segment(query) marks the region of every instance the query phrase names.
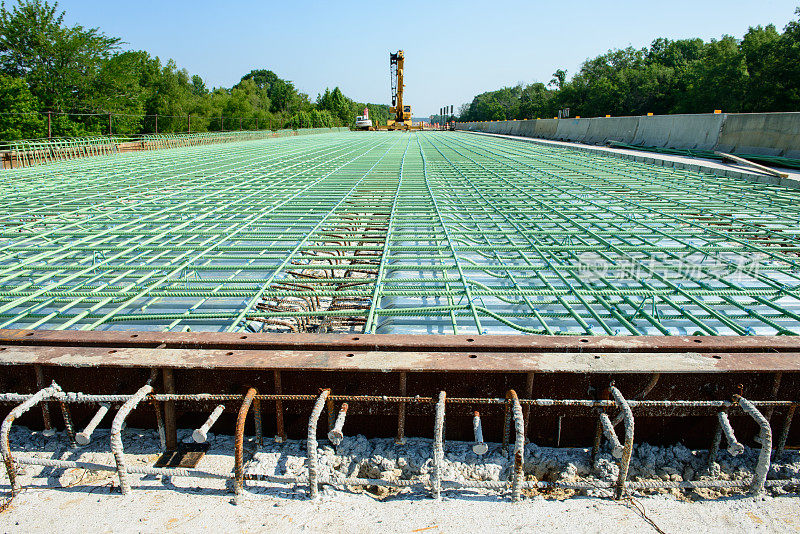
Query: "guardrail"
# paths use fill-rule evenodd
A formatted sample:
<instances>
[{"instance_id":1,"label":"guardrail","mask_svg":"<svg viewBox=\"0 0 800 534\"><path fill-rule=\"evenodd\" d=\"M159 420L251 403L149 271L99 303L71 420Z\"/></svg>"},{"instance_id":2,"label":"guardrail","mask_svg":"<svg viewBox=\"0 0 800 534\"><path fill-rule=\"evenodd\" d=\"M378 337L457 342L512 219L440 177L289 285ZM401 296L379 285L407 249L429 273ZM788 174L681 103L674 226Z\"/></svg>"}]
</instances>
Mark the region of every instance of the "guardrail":
<instances>
[{"instance_id":1,"label":"guardrail","mask_svg":"<svg viewBox=\"0 0 800 534\"><path fill-rule=\"evenodd\" d=\"M156 134L131 137L95 137L65 138L15 141L9 144L9 149L0 152L4 168L21 168L80 158L98 156L106 156L128 151L151 150L197 146L222 143L238 142L282 137L346 131L350 128L309 128L296 130L287 129L274 131L268 130L224 132L210 132L187 134Z\"/></svg>"}]
</instances>

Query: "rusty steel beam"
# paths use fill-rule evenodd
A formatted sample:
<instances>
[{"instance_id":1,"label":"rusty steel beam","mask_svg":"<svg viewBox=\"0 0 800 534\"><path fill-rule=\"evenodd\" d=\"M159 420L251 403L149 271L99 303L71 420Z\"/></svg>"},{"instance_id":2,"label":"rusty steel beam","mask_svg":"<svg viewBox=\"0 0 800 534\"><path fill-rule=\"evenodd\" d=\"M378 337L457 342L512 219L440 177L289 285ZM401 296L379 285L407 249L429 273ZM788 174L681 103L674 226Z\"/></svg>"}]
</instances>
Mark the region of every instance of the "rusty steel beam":
<instances>
[{"instance_id":1,"label":"rusty steel beam","mask_svg":"<svg viewBox=\"0 0 800 534\"><path fill-rule=\"evenodd\" d=\"M800 351L800 336L605 336L483 335L479 336L457 335L328 334L260 333L186 332L46 330L0 329L0 344L150 347L164 344L169 348L230 348L253 349L262 348L267 350L304 348L393 350L399 352L424 350L429 351L526 352L535 351L558 352L586 352L605 351L628 352L729 352L787 352Z\"/></svg>"},{"instance_id":2,"label":"rusty steel beam","mask_svg":"<svg viewBox=\"0 0 800 534\"><path fill-rule=\"evenodd\" d=\"M237 369L441 372L648 373L791 372L800 370L800 339L792 337L625 337L603 336L580 338L565 338L561 336L482 336L478 337L427 335L410 336L371 335L192 333L109 331L66 331L0 330L0 365L47 365L81 367L154 367L166 369Z\"/></svg>"},{"instance_id":3,"label":"rusty steel beam","mask_svg":"<svg viewBox=\"0 0 800 534\"><path fill-rule=\"evenodd\" d=\"M800 370L800 351L783 353L765 352L722 352L700 353L618 352L610 351L583 353L559 352L532 352L528 353L492 352L473 354L468 351L423 351L413 352L355 349L346 350L280 349L245 349L127 348L110 349L90 346L0 345L0 365L41 365L78 367L205 369L353 371L378 372L481 372L502 373L515 372L566 373L715 373L738 372L790 372Z\"/></svg>"}]
</instances>

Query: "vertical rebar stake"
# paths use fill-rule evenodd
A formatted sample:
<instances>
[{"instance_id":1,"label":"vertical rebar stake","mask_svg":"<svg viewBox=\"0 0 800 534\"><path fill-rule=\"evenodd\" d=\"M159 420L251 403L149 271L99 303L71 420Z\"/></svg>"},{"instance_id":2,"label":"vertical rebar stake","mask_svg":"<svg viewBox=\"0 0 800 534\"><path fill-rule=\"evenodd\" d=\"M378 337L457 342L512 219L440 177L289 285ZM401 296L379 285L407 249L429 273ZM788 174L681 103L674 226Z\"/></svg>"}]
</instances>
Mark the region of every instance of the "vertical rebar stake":
<instances>
[{"instance_id":1,"label":"vertical rebar stake","mask_svg":"<svg viewBox=\"0 0 800 534\"><path fill-rule=\"evenodd\" d=\"M284 422L282 401L279 397L275 402L276 412L276 432L275 441L281 443L286 440L286 436L284 428ZM281 372L278 370L274 370L274 379L275 395L281 395L282 393Z\"/></svg>"},{"instance_id":2,"label":"vertical rebar stake","mask_svg":"<svg viewBox=\"0 0 800 534\"><path fill-rule=\"evenodd\" d=\"M501 451L502 456L508 456L509 453L508 448L510 437L511 420L512 412L511 407L510 400L507 395L506 401L504 404L504 421L502 438Z\"/></svg>"},{"instance_id":3,"label":"vertical rebar stake","mask_svg":"<svg viewBox=\"0 0 800 534\"><path fill-rule=\"evenodd\" d=\"M59 403L63 418L65 426L65 431L67 435L69 443L72 448L77 448L76 436L74 428L72 421L71 412L66 402L60 401Z\"/></svg>"},{"instance_id":4,"label":"vertical rebar stake","mask_svg":"<svg viewBox=\"0 0 800 534\"><path fill-rule=\"evenodd\" d=\"M157 400L153 399L152 404L156 418L157 429L159 436L160 444L162 451L166 451L166 436L164 422L161 409L161 405Z\"/></svg>"},{"instance_id":5,"label":"vertical rebar stake","mask_svg":"<svg viewBox=\"0 0 800 534\"><path fill-rule=\"evenodd\" d=\"M772 449L772 432L769 422L763 414L749 401L743 397L735 394L734 399L739 404L741 408L753 418L760 427L760 434L761 448L755 470L754 477L750 489L750 493L754 495L760 494L763 490L770 465Z\"/></svg>"},{"instance_id":6,"label":"vertical rebar stake","mask_svg":"<svg viewBox=\"0 0 800 534\"><path fill-rule=\"evenodd\" d=\"M48 402L42 402L41 405L44 428L43 434L46 436L51 436L55 434L55 432L52 428L49 406ZM43 370L41 365L35 364L34 369L36 377L36 382L37 388L41 390L45 388Z\"/></svg>"},{"instance_id":7,"label":"vertical rebar stake","mask_svg":"<svg viewBox=\"0 0 800 534\"><path fill-rule=\"evenodd\" d=\"M175 401L164 401L165 440L166 450L175 450L177 447L177 437L176 410ZM168 394L174 394L175 390L174 377L172 369L164 368L162 372L163 378L164 392Z\"/></svg>"},{"instance_id":8,"label":"vertical rebar stake","mask_svg":"<svg viewBox=\"0 0 800 534\"><path fill-rule=\"evenodd\" d=\"M405 401L398 403L398 412L397 435L395 442L396 444L401 445L405 443L404 429L405 425L406 405ZM401 372L399 379L400 396L406 397L407 393L407 376L406 372Z\"/></svg>"},{"instance_id":9,"label":"vertical rebar stake","mask_svg":"<svg viewBox=\"0 0 800 534\"><path fill-rule=\"evenodd\" d=\"M244 479L244 431L247 414L255 396L257 393L257 389L250 387L243 398L242 404L238 412L235 430L234 470L234 486L235 502L238 502L238 498L243 493Z\"/></svg>"},{"instance_id":10,"label":"vertical rebar stake","mask_svg":"<svg viewBox=\"0 0 800 534\"><path fill-rule=\"evenodd\" d=\"M525 433L523 411L516 392L513 389L508 391L507 398L511 401L515 430L515 439L513 461L512 496L512 501L517 502L521 500L521 490L524 472L523 470L524 458Z\"/></svg>"},{"instance_id":11,"label":"vertical rebar stake","mask_svg":"<svg viewBox=\"0 0 800 534\"><path fill-rule=\"evenodd\" d=\"M311 414L308 425L307 445L309 495L310 499L317 499L318 495L317 448L317 440L316 436L318 420L325 406L327 397L331 391L328 389L323 389L316 401Z\"/></svg>"},{"instance_id":12,"label":"vertical rebar stake","mask_svg":"<svg viewBox=\"0 0 800 534\"><path fill-rule=\"evenodd\" d=\"M436 406L434 428L433 453L433 465L431 482L432 484L432 495L434 499L441 500L441 478L442 464L444 459L443 432L444 426L446 393L441 390Z\"/></svg>"},{"instance_id":13,"label":"vertical rebar stake","mask_svg":"<svg viewBox=\"0 0 800 534\"><path fill-rule=\"evenodd\" d=\"M625 429L625 440L620 463L619 475L615 487L615 498L620 499L625 492L625 485L628 473L633 450L634 432L634 418L630 406L617 388L611 385L610 391L616 403L623 412Z\"/></svg>"},{"instance_id":14,"label":"vertical rebar stake","mask_svg":"<svg viewBox=\"0 0 800 534\"><path fill-rule=\"evenodd\" d=\"M776 446L774 454L775 460L779 460L782 455L784 449L787 441L791 424L797 405L792 404L787 411Z\"/></svg>"},{"instance_id":15,"label":"vertical rebar stake","mask_svg":"<svg viewBox=\"0 0 800 534\"><path fill-rule=\"evenodd\" d=\"M142 387L130 398L126 401L118 411L112 423L111 428L110 446L115 459L120 485L121 494L126 495L130 493L130 486L127 477L127 469L124 456L124 451L121 436L122 427L128 415L145 396L151 393L153 389L151 385L147 384Z\"/></svg>"}]
</instances>

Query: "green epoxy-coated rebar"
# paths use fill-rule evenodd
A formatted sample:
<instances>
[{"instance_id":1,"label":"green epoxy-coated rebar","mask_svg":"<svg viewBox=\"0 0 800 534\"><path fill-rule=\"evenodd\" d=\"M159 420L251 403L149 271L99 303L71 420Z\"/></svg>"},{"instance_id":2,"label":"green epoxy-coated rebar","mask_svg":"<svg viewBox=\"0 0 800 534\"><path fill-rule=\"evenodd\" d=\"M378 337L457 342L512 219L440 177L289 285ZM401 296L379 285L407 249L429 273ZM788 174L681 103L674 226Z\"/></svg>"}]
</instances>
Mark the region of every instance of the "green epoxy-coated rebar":
<instances>
[{"instance_id":1,"label":"green epoxy-coated rebar","mask_svg":"<svg viewBox=\"0 0 800 534\"><path fill-rule=\"evenodd\" d=\"M450 132L396 133L375 132L326 134L174 148L137 153L105 154L0 173L0 327L104 329L356 331L405 333L678 334L800 334L800 191L553 147Z\"/></svg>"}]
</instances>

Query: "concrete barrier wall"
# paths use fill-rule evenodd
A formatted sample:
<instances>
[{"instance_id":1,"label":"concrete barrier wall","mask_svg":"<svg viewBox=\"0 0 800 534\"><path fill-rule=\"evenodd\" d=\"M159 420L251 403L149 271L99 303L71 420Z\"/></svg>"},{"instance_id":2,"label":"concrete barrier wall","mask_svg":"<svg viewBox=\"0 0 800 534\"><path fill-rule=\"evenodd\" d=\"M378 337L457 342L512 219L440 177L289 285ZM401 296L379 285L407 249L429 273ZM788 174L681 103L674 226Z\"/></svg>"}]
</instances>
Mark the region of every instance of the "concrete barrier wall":
<instances>
[{"instance_id":1,"label":"concrete barrier wall","mask_svg":"<svg viewBox=\"0 0 800 534\"><path fill-rule=\"evenodd\" d=\"M796 158L800 158L800 112L788 113L732 114L727 117L721 131L717 145L719 151Z\"/></svg>"},{"instance_id":2,"label":"concrete barrier wall","mask_svg":"<svg viewBox=\"0 0 800 534\"><path fill-rule=\"evenodd\" d=\"M537 138L538 137L549 139L554 139L556 135L557 127L559 120L557 119L538 119L530 122L535 122L534 129Z\"/></svg>"},{"instance_id":3,"label":"concrete barrier wall","mask_svg":"<svg viewBox=\"0 0 800 534\"><path fill-rule=\"evenodd\" d=\"M589 121L592 119L574 119L570 118L566 119L557 120L557 127L555 135L555 139L569 141L582 142L589 128Z\"/></svg>"},{"instance_id":4,"label":"concrete barrier wall","mask_svg":"<svg viewBox=\"0 0 800 534\"><path fill-rule=\"evenodd\" d=\"M583 142L591 144L603 144L608 140L613 140L622 142L632 144L638 129L639 117L608 117L587 119L589 122L589 127L585 136Z\"/></svg>"},{"instance_id":5,"label":"concrete barrier wall","mask_svg":"<svg viewBox=\"0 0 800 534\"><path fill-rule=\"evenodd\" d=\"M650 147L720 151L742 154L754 154L800 158L800 112L781 113L727 114L695 114L625 117L607 117L572 119L547 119L458 123L455 129L596 144L603 144L610 140Z\"/></svg>"},{"instance_id":6,"label":"concrete barrier wall","mask_svg":"<svg viewBox=\"0 0 800 534\"><path fill-rule=\"evenodd\" d=\"M673 115L645 116L639 117L636 135L632 144L646 146L670 148L706 150L714 150L725 116L721 114L704 114L700 115Z\"/></svg>"}]
</instances>

